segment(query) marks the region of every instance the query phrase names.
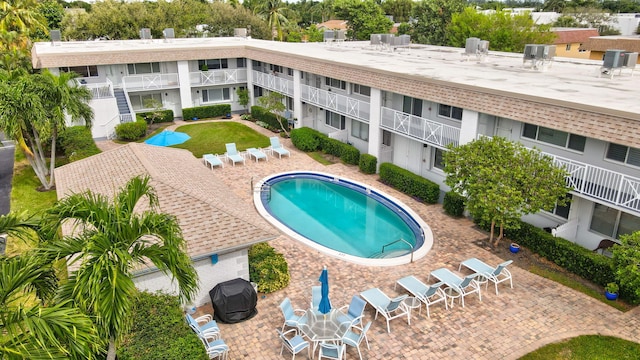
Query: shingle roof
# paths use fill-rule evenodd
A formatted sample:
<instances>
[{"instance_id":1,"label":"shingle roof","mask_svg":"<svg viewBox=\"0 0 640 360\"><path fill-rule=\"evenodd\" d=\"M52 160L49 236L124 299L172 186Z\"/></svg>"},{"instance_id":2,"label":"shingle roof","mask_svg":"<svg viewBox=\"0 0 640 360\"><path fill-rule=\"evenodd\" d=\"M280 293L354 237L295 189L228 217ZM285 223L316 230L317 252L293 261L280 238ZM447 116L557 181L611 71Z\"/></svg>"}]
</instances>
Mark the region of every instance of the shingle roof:
<instances>
[{"instance_id":1,"label":"shingle roof","mask_svg":"<svg viewBox=\"0 0 640 360\"><path fill-rule=\"evenodd\" d=\"M57 193L59 199L71 193L79 193L88 190L108 196L112 196L133 177L139 175L149 175L151 179L150 183L158 195L161 211L176 216L182 229L184 237L187 241L187 252L193 258L221 252L274 238L276 234L254 209L239 198L218 178L187 150L168 148L135 143L130 144L57 168L55 172Z\"/></svg>"},{"instance_id":2,"label":"shingle roof","mask_svg":"<svg viewBox=\"0 0 640 360\"><path fill-rule=\"evenodd\" d=\"M324 22L323 22L316 25L317 29L321 29L323 28L331 30L346 30L347 28L347 21L345 20L329 20Z\"/></svg>"},{"instance_id":3,"label":"shingle roof","mask_svg":"<svg viewBox=\"0 0 640 360\"><path fill-rule=\"evenodd\" d=\"M557 35L554 44L561 44L582 43L586 42L591 37L595 37L599 36L598 30L589 28L582 29L568 28L555 28L551 30Z\"/></svg>"},{"instance_id":4,"label":"shingle roof","mask_svg":"<svg viewBox=\"0 0 640 360\"><path fill-rule=\"evenodd\" d=\"M605 51L611 49L618 49L635 52L640 52L640 36L603 36L601 37L591 37L583 46L585 49L593 51Z\"/></svg>"}]
</instances>

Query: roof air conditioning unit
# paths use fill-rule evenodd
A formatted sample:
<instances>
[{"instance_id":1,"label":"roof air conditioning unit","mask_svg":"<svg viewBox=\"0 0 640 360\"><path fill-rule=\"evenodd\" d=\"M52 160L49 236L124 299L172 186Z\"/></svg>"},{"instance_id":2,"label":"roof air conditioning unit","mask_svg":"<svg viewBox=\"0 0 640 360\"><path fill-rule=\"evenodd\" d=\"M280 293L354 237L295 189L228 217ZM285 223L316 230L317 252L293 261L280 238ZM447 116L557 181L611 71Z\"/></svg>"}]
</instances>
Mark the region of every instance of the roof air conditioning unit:
<instances>
[{"instance_id":1,"label":"roof air conditioning unit","mask_svg":"<svg viewBox=\"0 0 640 360\"><path fill-rule=\"evenodd\" d=\"M344 41L346 38L346 31L344 30L337 30L335 33L335 39L340 41Z\"/></svg>"},{"instance_id":2,"label":"roof air conditioning unit","mask_svg":"<svg viewBox=\"0 0 640 360\"><path fill-rule=\"evenodd\" d=\"M638 59L638 52L628 52L625 57L624 60L624 67L630 69L635 69Z\"/></svg>"},{"instance_id":3,"label":"roof air conditioning unit","mask_svg":"<svg viewBox=\"0 0 640 360\"><path fill-rule=\"evenodd\" d=\"M323 34L323 40L326 42L330 42L334 41L335 36L334 35L334 31L332 30L325 30Z\"/></svg>"},{"instance_id":4,"label":"roof air conditioning unit","mask_svg":"<svg viewBox=\"0 0 640 360\"><path fill-rule=\"evenodd\" d=\"M163 35L165 39L165 41L168 41L175 38L175 32L173 28L165 28L163 31Z\"/></svg>"},{"instance_id":5,"label":"roof air conditioning unit","mask_svg":"<svg viewBox=\"0 0 640 360\"><path fill-rule=\"evenodd\" d=\"M391 42L391 40L390 39L395 35L391 34L381 34L381 43L389 45Z\"/></svg>"},{"instance_id":6,"label":"roof air conditioning unit","mask_svg":"<svg viewBox=\"0 0 640 360\"><path fill-rule=\"evenodd\" d=\"M472 37L466 39L465 48L465 54L470 55L476 55L478 51L480 40L479 38Z\"/></svg>"},{"instance_id":7,"label":"roof air conditioning unit","mask_svg":"<svg viewBox=\"0 0 640 360\"><path fill-rule=\"evenodd\" d=\"M532 44L525 45L523 60L523 65L525 65L529 62L531 63L531 67L536 70L544 70L551 65L552 62L555 55L556 45Z\"/></svg>"},{"instance_id":8,"label":"roof air conditioning unit","mask_svg":"<svg viewBox=\"0 0 640 360\"><path fill-rule=\"evenodd\" d=\"M52 43L61 41L61 31L58 29L51 29L50 32L50 36Z\"/></svg>"},{"instance_id":9,"label":"roof air conditioning unit","mask_svg":"<svg viewBox=\"0 0 640 360\"><path fill-rule=\"evenodd\" d=\"M144 40L147 40L152 39L151 32L150 28L142 28L140 31L140 38Z\"/></svg>"},{"instance_id":10,"label":"roof air conditioning unit","mask_svg":"<svg viewBox=\"0 0 640 360\"><path fill-rule=\"evenodd\" d=\"M379 34L371 34L370 37L370 44L373 45L380 45L381 43L381 35Z\"/></svg>"},{"instance_id":11,"label":"roof air conditioning unit","mask_svg":"<svg viewBox=\"0 0 640 360\"><path fill-rule=\"evenodd\" d=\"M624 66L625 58L624 60L626 51L622 50L607 50L605 53L603 67L609 69L615 69Z\"/></svg>"},{"instance_id":12,"label":"roof air conditioning unit","mask_svg":"<svg viewBox=\"0 0 640 360\"><path fill-rule=\"evenodd\" d=\"M403 46L409 46L410 44L410 35L406 35L400 35L399 38L403 40L401 41Z\"/></svg>"},{"instance_id":13,"label":"roof air conditioning unit","mask_svg":"<svg viewBox=\"0 0 640 360\"><path fill-rule=\"evenodd\" d=\"M234 37L239 37L246 38L247 36L247 29L245 28L235 28L234 31Z\"/></svg>"},{"instance_id":14,"label":"roof air conditioning unit","mask_svg":"<svg viewBox=\"0 0 640 360\"><path fill-rule=\"evenodd\" d=\"M490 42L486 40L481 40L478 45L478 51L481 55L485 55L488 54L489 46Z\"/></svg>"}]
</instances>

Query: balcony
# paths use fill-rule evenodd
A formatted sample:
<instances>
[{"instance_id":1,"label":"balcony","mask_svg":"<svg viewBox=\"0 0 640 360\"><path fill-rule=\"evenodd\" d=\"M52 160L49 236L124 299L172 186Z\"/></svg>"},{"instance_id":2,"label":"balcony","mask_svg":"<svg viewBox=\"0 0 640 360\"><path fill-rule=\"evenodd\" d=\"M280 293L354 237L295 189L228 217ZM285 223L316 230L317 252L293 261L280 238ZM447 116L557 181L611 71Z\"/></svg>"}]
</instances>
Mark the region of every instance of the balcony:
<instances>
[{"instance_id":1,"label":"balcony","mask_svg":"<svg viewBox=\"0 0 640 360\"><path fill-rule=\"evenodd\" d=\"M269 90L277 92L290 97L293 97L293 92L294 86L293 81L286 78L280 77L273 75L254 70L252 71L253 78L253 84Z\"/></svg>"},{"instance_id":2,"label":"balcony","mask_svg":"<svg viewBox=\"0 0 640 360\"><path fill-rule=\"evenodd\" d=\"M148 74L127 76L123 77L123 86L126 91L142 91L162 89L175 88L179 88L178 73L161 74L157 74Z\"/></svg>"},{"instance_id":3,"label":"balcony","mask_svg":"<svg viewBox=\"0 0 640 360\"><path fill-rule=\"evenodd\" d=\"M81 85L89 89L92 95L92 99L100 99L113 98L114 96L113 87L111 82L107 78L107 82L101 83L87 83L77 82Z\"/></svg>"},{"instance_id":4,"label":"balcony","mask_svg":"<svg viewBox=\"0 0 640 360\"><path fill-rule=\"evenodd\" d=\"M460 129L455 127L410 114L395 110L385 107L381 107L381 127L403 135L418 139L424 142L440 147L445 147L450 144L457 146L459 143Z\"/></svg>"},{"instance_id":5,"label":"balcony","mask_svg":"<svg viewBox=\"0 0 640 360\"><path fill-rule=\"evenodd\" d=\"M220 85L246 83L247 81L247 69L224 69L222 70L199 71L189 73L189 81L191 86Z\"/></svg>"},{"instance_id":6,"label":"balcony","mask_svg":"<svg viewBox=\"0 0 640 360\"><path fill-rule=\"evenodd\" d=\"M365 122L369 122L370 116L370 104L367 102L321 89L306 85L301 85L301 100L305 102L331 111L345 116Z\"/></svg>"},{"instance_id":7,"label":"balcony","mask_svg":"<svg viewBox=\"0 0 640 360\"><path fill-rule=\"evenodd\" d=\"M633 211L637 216L640 211L640 179L617 172L569 159L549 154L545 154L553 158L555 164L560 167L564 167L569 174L566 179L567 185L573 187L574 192L618 206L625 209Z\"/></svg>"}]
</instances>

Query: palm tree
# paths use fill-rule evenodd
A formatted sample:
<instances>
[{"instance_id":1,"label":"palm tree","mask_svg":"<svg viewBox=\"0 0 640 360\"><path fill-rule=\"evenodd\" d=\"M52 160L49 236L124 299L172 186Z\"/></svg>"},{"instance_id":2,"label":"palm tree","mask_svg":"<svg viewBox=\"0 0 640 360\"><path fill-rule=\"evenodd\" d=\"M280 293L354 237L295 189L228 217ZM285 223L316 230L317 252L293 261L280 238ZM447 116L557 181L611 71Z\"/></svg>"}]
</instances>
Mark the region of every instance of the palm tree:
<instances>
[{"instance_id":1,"label":"palm tree","mask_svg":"<svg viewBox=\"0 0 640 360\"><path fill-rule=\"evenodd\" d=\"M333 0L323 0L313 6L312 11L317 14L320 15L321 19L321 23L331 19L334 14L333 5Z\"/></svg>"},{"instance_id":2,"label":"palm tree","mask_svg":"<svg viewBox=\"0 0 640 360\"><path fill-rule=\"evenodd\" d=\"M70 73L61 73L58 77L47 70L37 74L31 74L21 69L12 71L0 70L0 128L8 136L14 139L25 155L45 189L50 189L56 184L52 173L55 167L56 143L58 132L65 127L65 120L67 116L74 121L84 120L86 125L90 126L94 115L88 104L91 98L91 93L87 88L79 85L74 79L77 75ZM43 145L47 139L52 144L48 167Z\"/></svg>"},{"instance_id":3,"label":"palm tree","mask_svg":"<svg viewBox=\"0 0 640 360\"><path fill-rule=\"evenodd\" d=\"M52 259L70 259L77 269L70 274L67 283L61 285L61 297L70 299L87 313L95 315L98 328L102 336L109 341L107 360L115 359L116 343L130 326L133 294L136 290L133 278L134 270L151 262L162 272L172 277L177 283L182 301L189 301L197 289L197 275L185 250L186 246L177 220L174 216L157 212L159 203L154 189L150 186L148 177L134 177L120 190L111 202L106 196L89 192L71 195L61 200L48 211L43 222L43 235L55 234L63 223L74 224L74 233L46 244L46 251ZM133 210L144 196L148 202L148 210L140 213Z\"/></svg>"},{"instance_id":4,"label":"palm tree","mask_svg":"<svg viewBox=\"0 0 640 360\"><path fill-rule=\"evenodd\" d=\"M35 0L0 0L0 31L16 31L28 35L37 30L47 31L47 22L43 14L38 11L38 2Z\"/></svg>"},{"instance_id":5,"label":"palm tree","mask_svg":"<svg viewBox=\"0 0 640 360\"><path fill-rule=\"evenodd\" d=\"M285 17L284 12L287 8L282 2L281 0L267 0L264 4L261 13L262 16L266 19L270 29L272 30L272 40L277 37L279 41L283 41L283 34L282 29L283 25L287 23L288 19Z\"/></svg>"},{"instance_id":6,"label":"palm tree","mask_svg":"<svg viewBox=\"0 0 640 360\"><path fill-rule=\"evenodd\" d=\"M51 299L57 286L57 280L51 267L34 253L29 253L18 256L0 256L0 359L61 359L66 358L91 359L98 348L99 338L90 318L71 305L69 301L45 306L46 302ZM35 229L35 223L27 218L12 213L0 217L0 233L7 233L13 237L28 238L32 233L29 229Z\"/></svg>"}]
</instances>

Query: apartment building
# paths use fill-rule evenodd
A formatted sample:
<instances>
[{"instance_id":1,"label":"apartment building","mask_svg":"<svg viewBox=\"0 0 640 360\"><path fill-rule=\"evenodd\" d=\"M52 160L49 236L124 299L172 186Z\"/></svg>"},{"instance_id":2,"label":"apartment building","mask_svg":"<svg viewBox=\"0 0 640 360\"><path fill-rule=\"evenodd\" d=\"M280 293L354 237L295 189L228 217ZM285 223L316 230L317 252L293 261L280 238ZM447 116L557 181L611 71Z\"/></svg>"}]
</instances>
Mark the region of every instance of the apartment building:
<instances>
[{"instance_id":1,"label":"apartment building","mask_svg":"<svg viewBox=\"0 0 640 360\"><path fill-rule=\"evenodd\" d=\"M382 162L391 162L438 183L445 192L442 156L449 144L464 144L482 136L503 136L551 155L559 166L565 166L570 174L566 181L573 187L571 204L528 216L525 220L537 226L554 228L556 234L593 250L602 238L617 239L622 234L640 230L640 83L624 70L612 77L602 76L602 61L557 58L552 62L525 62L521 54L491 52L486 56L476 58L463 55L464 49L419 45L391 47L361 42L323 43L284 43L242 38L198 38L78 42L36 43L32 51L34 67L82 73L80 81L94 91L95 122L92 130L95 138L111 136L115 124L131 120L131 113L145 111L146 99L156 99L181 118L183 108L209 104L230 103L233 111L244 111L237 101L236 89L243 87L250 90L252 103L265 92L274 91L285 95L286 114L297 127L311 127L375 156Z\"/></svg>"}]
</instances>

